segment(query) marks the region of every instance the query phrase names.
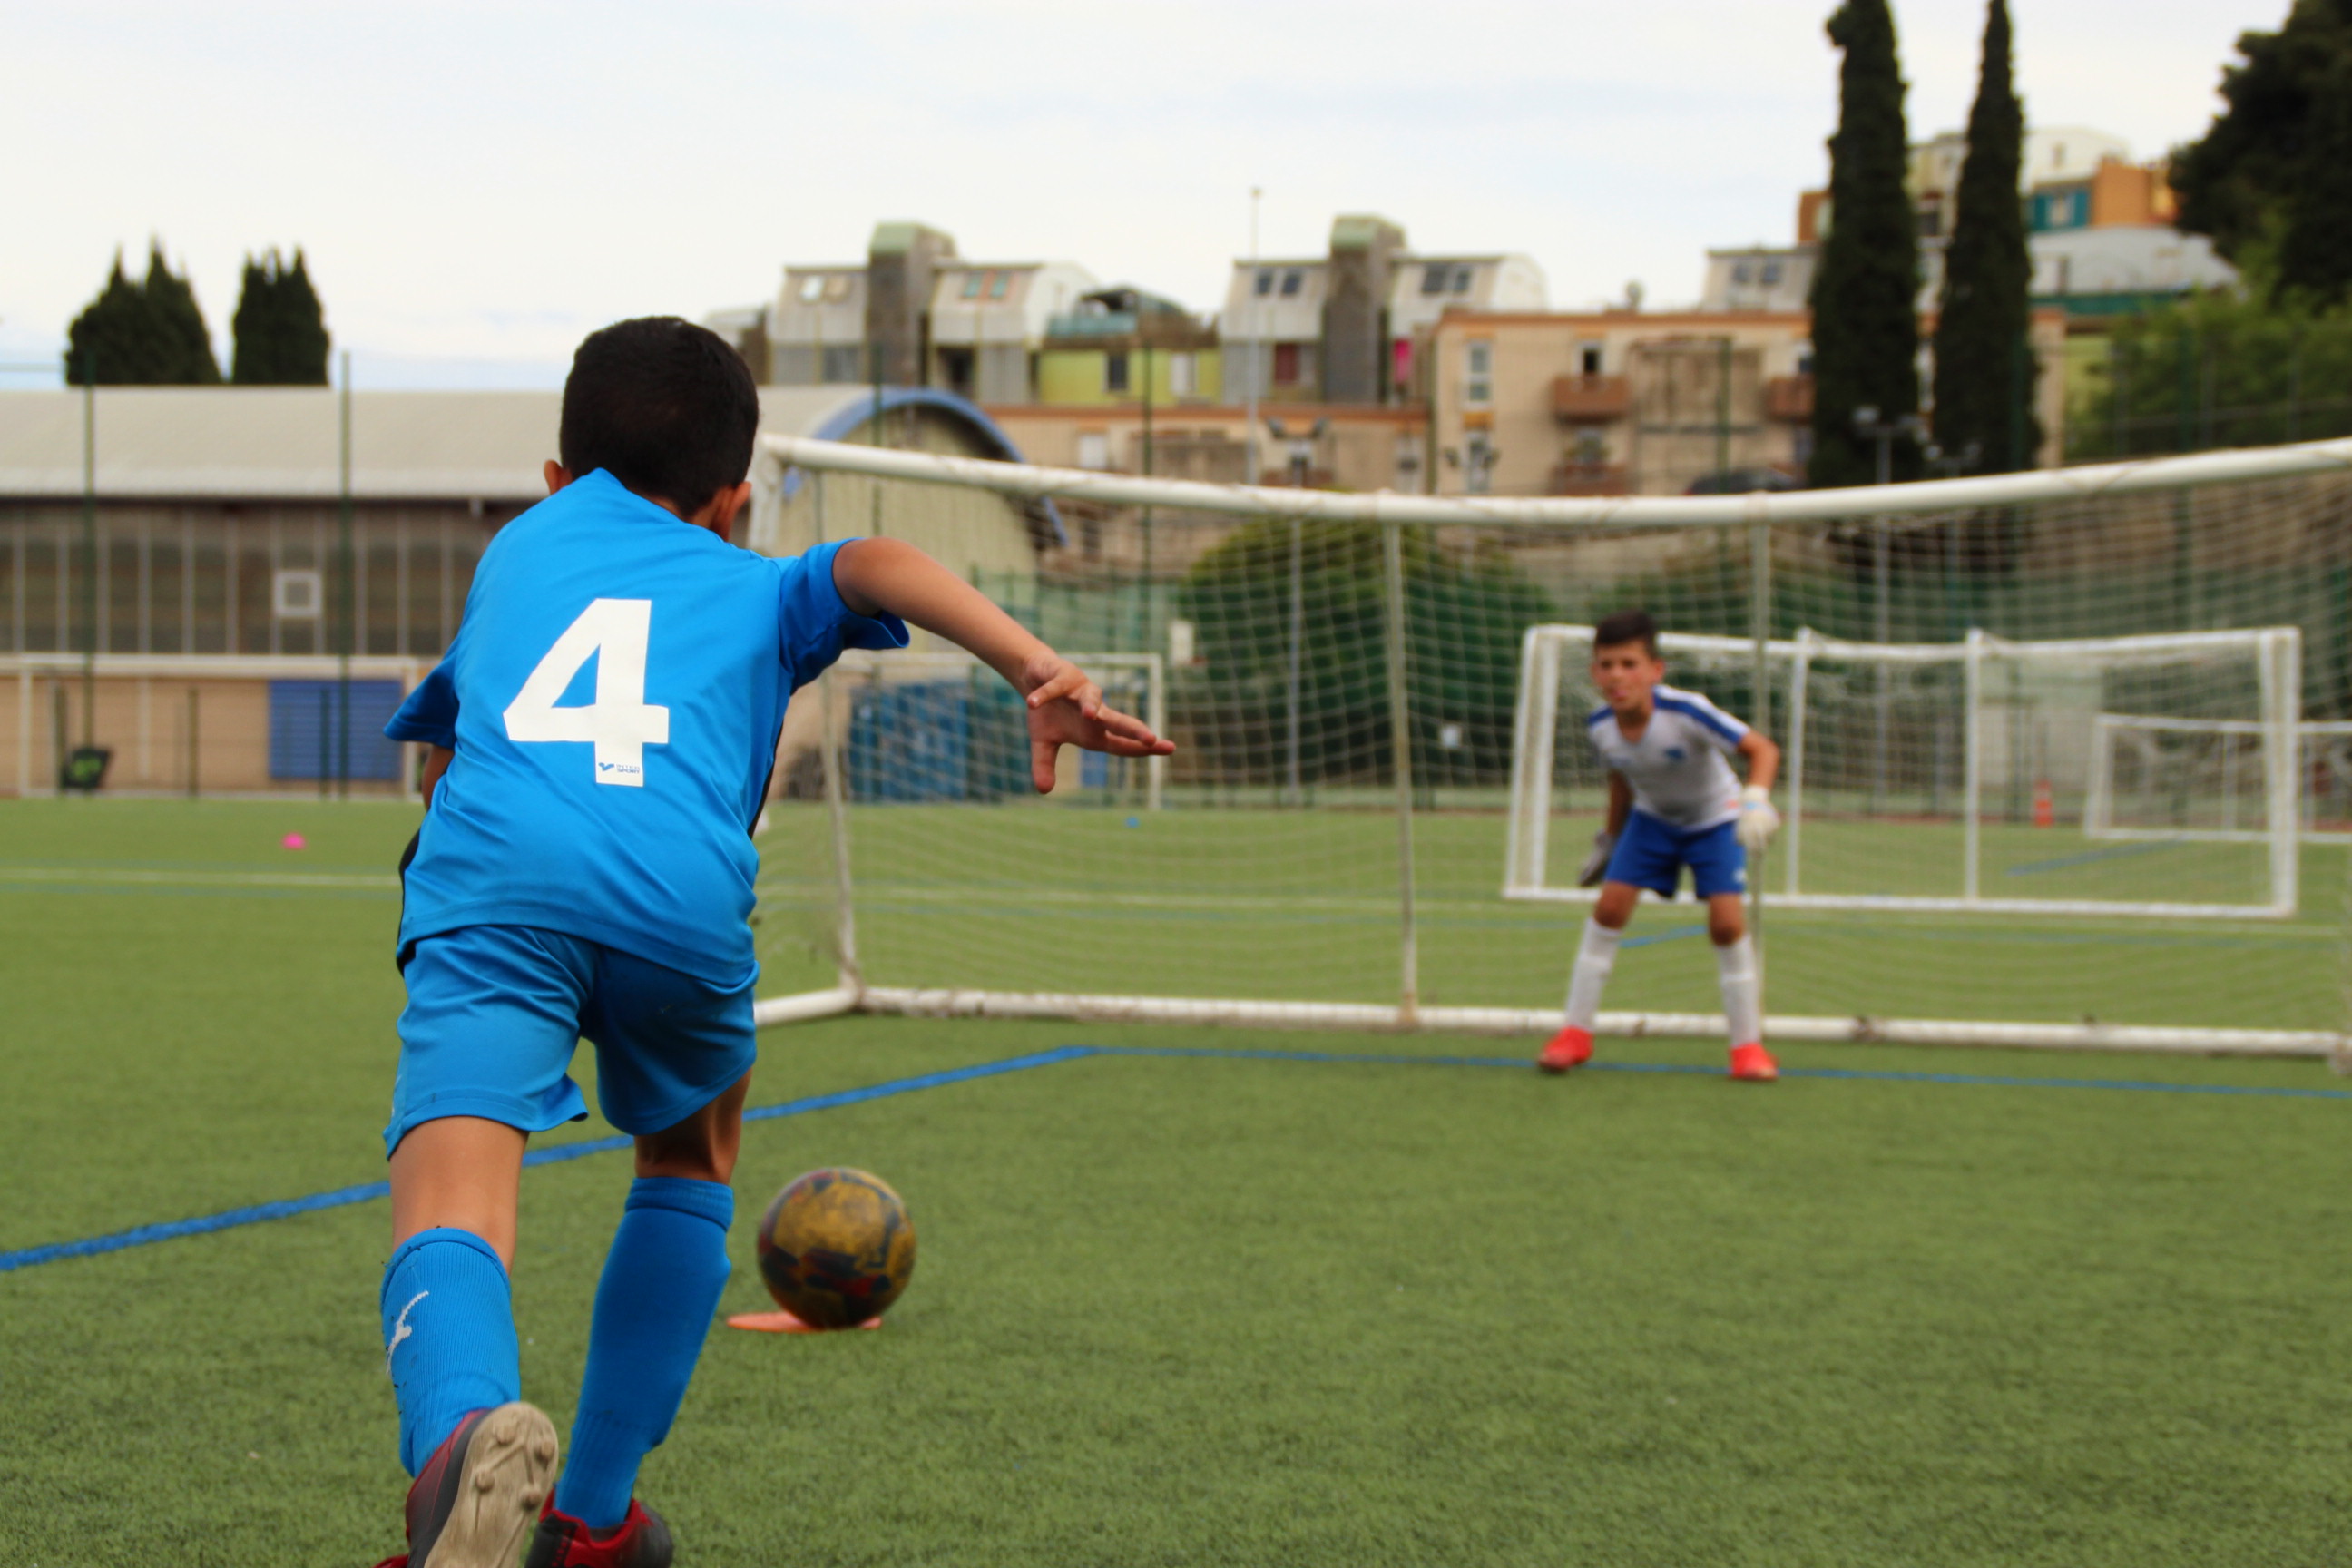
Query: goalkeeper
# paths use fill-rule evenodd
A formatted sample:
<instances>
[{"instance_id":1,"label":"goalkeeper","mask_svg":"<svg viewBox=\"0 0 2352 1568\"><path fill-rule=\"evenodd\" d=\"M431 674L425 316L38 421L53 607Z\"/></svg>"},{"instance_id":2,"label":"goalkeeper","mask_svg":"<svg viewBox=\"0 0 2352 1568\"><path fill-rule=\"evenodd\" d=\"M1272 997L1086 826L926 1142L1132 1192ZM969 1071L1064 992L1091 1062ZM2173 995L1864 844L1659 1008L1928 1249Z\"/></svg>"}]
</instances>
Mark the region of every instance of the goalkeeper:
<instances>
[{"instance_id":1,"label":"goalkeeper","mask_svg":"<svg viewBox=\"0 0 2352 1568\"><path fill-rule=\"evenodd\" d=\"M674 1550L665 1524L633 1498L640 1461L669 1431L727 1279L731 1173L754 1056L751 841L789 698L849 648L903 647L910 623L967 647L1024 694L1034 787L1050 791L1062 743L1135 757L1173 751L1139 721L1108 709L1092 681L939 563L902 542L867 538L771 560L726 542L746 503L760 408L742 359L709 331L667 317L622 321L585 339L566 381L549 498L505 526L482 555L451 650L386 728L391 738L428 743L426 815L404 870L398 954L407 993L387 1147L394 1245L380 1291L385 1363L397 1396L409 1552L379 1568L512 1568L530 1533L529 1568L668 1568ZM635 1138L636 1168L600 1279L565 1467L549 1418L522 1400L509 1281L526 1142L586 1113L568 1068L583 1036L596 1045L598 1099L610 1122Z\"/></svg>"},{"instance_id":2,"label":"goalkeeper","mask_svg":"<svg viewBox=\"0 0 2352 1568\"><path fill-rule=\"evenodd\" d=\"M1665 685L1654 618L1640 610L1607 616L1595 628L1591 677L1605 703L1587 719L1588 732L1611 776L1607 823L1580 879L1580 886L1601 885L1601 895L1582 936L1571 976L1564 1025L1538 1058L1543 1070L1564 1073L1590 1059L1601 1002L1626 925L1644 888L1672 899L1685 865L1706 908L1729 1032L1731 1078L1769 1082L1778 1068L1762 1043L1759 970L1743 911L1748 855L1761 851L1780 823L1768 795L1780 760L1777 745L1696 693ZM1748 783L1743 790L1726 759L1732 752L1747 758Z\"/></svg>"}]
</instances>

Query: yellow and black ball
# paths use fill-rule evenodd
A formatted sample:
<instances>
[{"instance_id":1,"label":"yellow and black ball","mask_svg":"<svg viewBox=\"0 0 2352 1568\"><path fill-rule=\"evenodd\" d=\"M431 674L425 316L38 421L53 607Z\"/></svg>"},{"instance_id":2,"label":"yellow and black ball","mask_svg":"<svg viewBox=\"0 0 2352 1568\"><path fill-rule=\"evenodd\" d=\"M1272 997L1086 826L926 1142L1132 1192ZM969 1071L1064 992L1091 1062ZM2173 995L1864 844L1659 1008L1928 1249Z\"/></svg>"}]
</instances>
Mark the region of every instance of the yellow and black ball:
<instances>
[{"instance_id":1,"label":"yellow and black ball","mask_svg":"<svg viewBox=\"0 0 2352 1568\"><path fill-rule=\"evenodd\" d=\"M916 1237L903 1202L887 1184L869 1173L845 1166L807 1172L784 1188L764 1212L757 1241L758 1264L768 1289L780 1306L814 1328L850 1328L878 1317L904 1291L916 1260Z\"/></svg>"}]
</instances>

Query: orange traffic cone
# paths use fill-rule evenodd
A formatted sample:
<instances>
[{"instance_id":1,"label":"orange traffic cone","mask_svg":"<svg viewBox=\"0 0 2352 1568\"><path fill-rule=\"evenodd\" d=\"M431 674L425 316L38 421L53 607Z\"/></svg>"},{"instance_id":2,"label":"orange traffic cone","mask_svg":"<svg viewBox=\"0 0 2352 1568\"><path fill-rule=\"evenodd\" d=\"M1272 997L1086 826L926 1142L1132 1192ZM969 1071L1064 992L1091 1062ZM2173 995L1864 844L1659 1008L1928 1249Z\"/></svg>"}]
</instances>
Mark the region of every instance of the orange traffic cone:
<instances>
[{"instance_id":1,"label":"orange traffic cone","mask_svg":"<svg viewBox=\"0 0 2352 1568\"><path fill-rule=\"evenodd\" d=\"M2051 784L2047 779L2036 779L2032 806L2032 826L2038 828L2050 828L2055 826L2054 805Z\"/></svg>"}]
</instances>

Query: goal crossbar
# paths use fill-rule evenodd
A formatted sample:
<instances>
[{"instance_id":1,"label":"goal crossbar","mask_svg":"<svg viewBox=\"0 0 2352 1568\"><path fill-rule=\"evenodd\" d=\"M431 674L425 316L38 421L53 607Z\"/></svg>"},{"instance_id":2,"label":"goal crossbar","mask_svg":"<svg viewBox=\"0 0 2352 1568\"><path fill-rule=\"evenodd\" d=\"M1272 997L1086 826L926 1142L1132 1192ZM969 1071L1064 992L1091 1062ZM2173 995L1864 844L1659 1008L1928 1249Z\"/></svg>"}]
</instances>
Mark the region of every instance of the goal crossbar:
<instances>
[{"instance_id":1,"label":"goal crossbar","mask_svg":"<svg viewBox=\"0 0 2352 1568\"><path fill-rule=\"evenodd\" d=\"M775 435L760 437L759 449L778 465L991 490L1012 496L1176 509L1232 516L1428 525L1578 525L1598 529L1729 526L1851 521L2189 489L2250 481L2352 474L2352 438L2241 451L2204 453L2131 462L1875 487L1714 496L1531 499L1413 496L1391 492L1352 493L1141 478Z\"/></svg>"}]
</instances>

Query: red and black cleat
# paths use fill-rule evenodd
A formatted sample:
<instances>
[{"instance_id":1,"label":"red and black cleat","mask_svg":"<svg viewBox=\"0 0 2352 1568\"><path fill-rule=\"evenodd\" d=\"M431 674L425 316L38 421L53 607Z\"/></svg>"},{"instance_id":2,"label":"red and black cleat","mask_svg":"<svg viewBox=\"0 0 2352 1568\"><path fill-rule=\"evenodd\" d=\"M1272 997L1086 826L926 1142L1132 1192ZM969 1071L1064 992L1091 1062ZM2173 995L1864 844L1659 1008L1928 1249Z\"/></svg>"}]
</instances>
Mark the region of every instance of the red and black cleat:
<instances>
[{"instance_id":1,"label":"red and black cleat","mask_svg":"<svg viewBox=\"0 0 2352 1568\"><path fill-rule=\"evenodd\" d=\"M515 1403L467 1415L436 1450L410 1487L405 1509L409 1552L378 1564L376 1568L511 1568L530 1523L551 1496L558 1448L553 1425L534 1405Z\"/></svg>"},{"instance_id":2,"label":"red and black cleat","mask_svg":"<svg viewBox=\"0 0 2352 1568\"><path fill-rule=\"evenodd\" d=\"M593 1531L581 1521L554 1509L551 1500L540 1521L524 1568L670 1568L675 1550L669 1531L661 1518L633 1499L623 1522L606 1531Z\"/></svg>"}]
</instances>

